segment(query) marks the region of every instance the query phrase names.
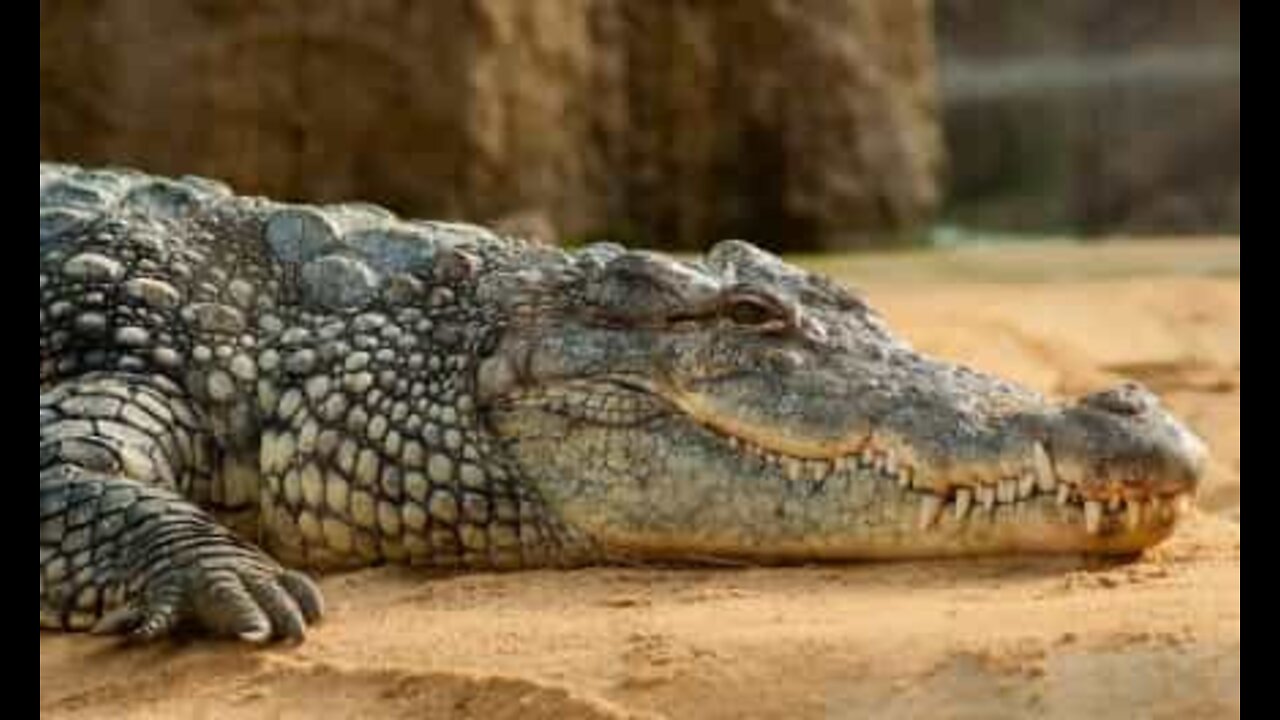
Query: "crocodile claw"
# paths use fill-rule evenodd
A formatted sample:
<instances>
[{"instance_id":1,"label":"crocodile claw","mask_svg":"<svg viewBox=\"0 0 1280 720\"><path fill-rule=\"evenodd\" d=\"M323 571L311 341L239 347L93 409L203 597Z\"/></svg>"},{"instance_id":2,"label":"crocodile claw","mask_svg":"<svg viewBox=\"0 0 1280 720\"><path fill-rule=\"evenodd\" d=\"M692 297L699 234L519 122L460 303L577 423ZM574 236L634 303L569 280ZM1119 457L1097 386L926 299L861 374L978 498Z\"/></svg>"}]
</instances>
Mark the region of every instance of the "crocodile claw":
<instances>
[{"instance_id":1,"label":"crocodile claw","mask_svg":"<svg viewBox=\"0 0 1280 720\"><path fill-rule=\"evenodd\" d=\"M235 638L248 643L263 644L274 641L298 643L304 640L308 627L319 622L324 613L324 598L312 580L294 571L263 567L257 562L229 563L224 560L217 564L195 565L157 577L138 599L106 614L91 631L100 635L124 635L129 642L150 642L172 635L181 628L199 629L220 637Z\"/></svg>"}]
</instances>

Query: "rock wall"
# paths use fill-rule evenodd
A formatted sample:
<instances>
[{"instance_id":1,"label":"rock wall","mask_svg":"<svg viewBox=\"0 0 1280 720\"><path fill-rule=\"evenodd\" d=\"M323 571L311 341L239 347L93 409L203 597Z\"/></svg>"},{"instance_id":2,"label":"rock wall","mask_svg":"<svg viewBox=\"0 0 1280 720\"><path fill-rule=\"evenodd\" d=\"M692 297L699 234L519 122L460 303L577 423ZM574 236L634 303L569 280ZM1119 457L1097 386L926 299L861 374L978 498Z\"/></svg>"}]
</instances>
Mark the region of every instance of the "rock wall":
<instances>
[{"instance_id":1,"label":"rock wall","mask_svg":"<svg viewBox=\"0 0 1280 720\"><path fill-rule=\"evenodd\" d=\"M480 221L533 216L545 218L563 241L602 237L672 248L696 249L723 237L746 237L779 249L845 247L891 239L928 220L937 203L941 140L936 111L930 5L924 0L476 0L193 1L63 0L41 3L41 158L87 163L132 164L157 172L206 174L228 180L243 191L314 201L370 199L412 215Z\"/></svg>"}]
</instances>

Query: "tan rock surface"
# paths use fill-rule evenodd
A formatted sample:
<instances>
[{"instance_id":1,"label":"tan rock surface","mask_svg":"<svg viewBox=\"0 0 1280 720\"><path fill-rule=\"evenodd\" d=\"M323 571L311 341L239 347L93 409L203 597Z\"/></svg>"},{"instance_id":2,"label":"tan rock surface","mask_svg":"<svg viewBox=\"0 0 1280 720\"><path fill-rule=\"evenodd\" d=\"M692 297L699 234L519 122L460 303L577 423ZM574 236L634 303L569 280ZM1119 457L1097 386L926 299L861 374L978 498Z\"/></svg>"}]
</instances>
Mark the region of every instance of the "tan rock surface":
<instances>
[{"instance_id":1,"label":"tan rock surface","mask_svg":"<svg viewBox=\"0 0 1280 720\"><path fill-rule=\"evenodd\" d=\"M41 158L87 164L131 164L167 174L200 173L228 181L242 191L315 201L369 197L416 216L481 220L539 211L569 240L596 235L673 247L698 247L712 237L751 236L781 249L864 242L866 233L899 229L927 218L936 204L941 140L934 105L934 70L929 5L921 0L762 0L734 3L664 0L449 0L411 4L397 1L136 3L71 1L41 3Z\"/></svg>"}]
</instances>

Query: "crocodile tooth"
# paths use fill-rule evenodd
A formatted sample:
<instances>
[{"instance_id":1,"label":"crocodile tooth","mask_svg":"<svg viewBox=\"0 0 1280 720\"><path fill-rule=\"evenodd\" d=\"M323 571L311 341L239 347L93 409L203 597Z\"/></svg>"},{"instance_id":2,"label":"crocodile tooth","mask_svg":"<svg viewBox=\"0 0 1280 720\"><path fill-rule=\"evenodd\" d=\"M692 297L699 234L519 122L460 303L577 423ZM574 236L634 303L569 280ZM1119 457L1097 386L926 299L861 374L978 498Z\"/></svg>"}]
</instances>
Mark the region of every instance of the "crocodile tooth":
<instances>
[{"instance_id":1,"label":"crocodile tooth","mask_svg":"<svg viewBox=\"0 0 1280 720\"><path fill-rule=\"evenodd\" d=\"M927 493L922 496L921 500L919 520L919 526L921 530L926 530L934 526L938 520L942 511L943 504L941 498L931 493Z\"/></svg>"},{"instance_id":2,"label":"crocodile tooth","mask_svg":"<svg viewBox=\"0 0 1280 720\"><path fill-rule=\"evenodd\" d=\"M977 499L984 509L989 512L993 509L996 502L996 491L994 487L990 485L980 485L977 490Z\"/></svg>"},{"instance_id":3,"label":"crocodile tooth","mask_svg":"<svg viewBox=\"0 0 1280 720\"><path fill-rule=\"evenodd\" d=\"M973 500L973 493L971 489L967 488L961 488L956 491L955 508L955 516L957 520L964 520L967 516L971 508Z\"/></svg>"},{"instance_id":4,"label":"crocodile tooth","mask_svg":"<svg viewBox=\"0 0 1280 720\"><path fill-rule=\"evenodd\" d=\"M1084 508L1085 514L1085 522L1086 532L1091 535L1096 535L1100 533L1101 529L1103 507L1100 501L1089 500L1085 502Z\"/></svg>"},{"instance_id":5,"label":"crocodile tooth","mask_svg":"<svg viewBox=\"0 0 1280 720\"><path fill-rule=\"evenodd\" d=\"M1143 502L1139 500L1131 500L1127 502L1126 515L1126 525L1131 530L1136 529L1141 525L1143 513Z\"/></svg>"},{"instance_id":6,"label":"crocodile tooth","mask_svg":"<svg viewBox=\"0 0 1280 720\"><path fill-rule=\"evenodd\" d=\"M897 479L897 483L900 489L904 490L908 489L912 486L914 473L912 468L908 466L904 466L898 474Z\"/></svg>"},{"instance_id":7,"label":"crocodile tooth","mask_svg":"<svg viewBox=\"0 0 1280 720\"><path fill-rule=\"evenodd\" d=\"M802 462L793 458L784 458L783 463L784 470L787 478L792 481L800 481L803 471L803 466Z\"/></svg>"},{"instance_id":8,"label":"crocodile tooth","mask_svg":"<svg viewBox=\"0 0 1280 720\"><path fill-rule=\"evenodd\" d=\"M1065 506L1069 502L1071 491L1069 487L1065 484L1058 485L1057 498L1057 503L1061 506Z\"/></svg>"},{"instance_id":9,"label":"crocodile tooth","mask_svg":"<svg viewBox=\"0 0 1280 720\"><path fill-rule=\"evenodd\" d=\"M815 480L821 480L830 476L832 471L832 466L830 462L822 460L817 460L808 462L808 468L809 476Z\"/></svg>"},{"instance_id":10,"label":"crocodile tooth","mask_svg":"<svg viewBox=\"0 0 1280 720\"><path fill-rule=\"evenodd\" d=\"M1172 501L1166 498L1162 498L1156 501L1158 515L1161 521L1168 522L1174 520L1174 506Z\"/></svg>"},{"instance_id":11,"label":"crocodile tooth","mask_svg":"<svg viewBox=\"0 0 1280 720\"><path fill-rule=\"evenodd\" d=\"M886 475L895 476L898 474L899 466L896 456L891 452L887 452L883 464L883 471Z\"/></svg>"},{"instance_id":12,"label":"crocodile tooth","mask_svg":"<svg viewBox=\"0 0 1280 720\"><path fill-rule=\"evenodd\" d=\"M1012 503L1016 500L1018 490L1017 481L1010 479L1004 479L999 482L997 498L1000 504L1008 504Z\"/></svg>"},{"instance_id":13,"label":"crocodile tooth","mask_svg":"<svg viewBox=\"0 0 1280 720\"><path fill-rule=\"evenodd\" d=\"M1028 470L1022 476L1018 488L1018 499L1029 499L1034 493L1036 485L1036 476L1032 471Z\"/></svg>"},{"instance_id":14,"label":"crocodile tooth","mask_svg":"<svg viewBox=\"0 0 1280 720\"><path fill-rule=\"evenodd\" d=\"M731 448L736 451L740 449L742 442L736 437L732 435L728 437L728 442Z\"/></svg>"},{"instance_id":15,"label":"crocodile tooth","mask_svg":"<svg viewBox=\"0 0 1280 720\"><path fill-rule=\"evenodd\" d=\"M1051 463L1043 443L1037 442L1033 445L1033 467L1037 486L1042 493L1049 493L1054 490L1056 482Z\"/></svg>"},{"instance_id":16,"label":"crocodile tooth","mask_svg":"<svg viewBox=\"0 0 1280 720\"><path fill-rule=\"evenodd\" d=\"M1180 494L1173 500L1174 511L1175 517L1184 517L1189 514L1192 508L1192 502L1190 497L1185 494Z\"/></svg>"},{"instance_id":17,"label":"crocodile tooth","mask_svg":"<svg viewBox=\"0 0 1280 720\"><path fill-rule=\"evenodd\" d=\"M1113 495L1108 499L1107 508L1108 512L1115 513L1121 509L1122 499L1120 495Z\"/></svg>"}]
</instances>

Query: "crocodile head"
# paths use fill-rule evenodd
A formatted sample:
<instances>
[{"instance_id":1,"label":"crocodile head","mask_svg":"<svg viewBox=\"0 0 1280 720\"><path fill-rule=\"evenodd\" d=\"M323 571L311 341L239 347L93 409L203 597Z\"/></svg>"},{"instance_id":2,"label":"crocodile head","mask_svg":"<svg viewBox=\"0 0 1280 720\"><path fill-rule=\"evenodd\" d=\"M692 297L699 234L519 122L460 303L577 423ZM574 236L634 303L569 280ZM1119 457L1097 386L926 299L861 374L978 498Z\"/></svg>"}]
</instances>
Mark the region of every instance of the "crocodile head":
<instances>
[{"instance_id":1,"label":"crocodile head","mask_svg":"<svg viewBox=\"0 0 1280 720\"><path fill-rule=\"evenodd\" d=\"M1067 402L1055 402L1003 380L920 354L892 332L865 301L825 278L803 271L746 243L728 240L691 264L602 244L560 259L555 266L500 272L486 292L503 306L507 327L495 351L481 365L478 384L487 422L561 519L612 557L666 559L717 558L764 562L1045 552L1125 554L1139 551L1168 537L1188 505L1206 466L1206 447L1141 386L1128 384Z\"/></svg>"}]
</instances>

